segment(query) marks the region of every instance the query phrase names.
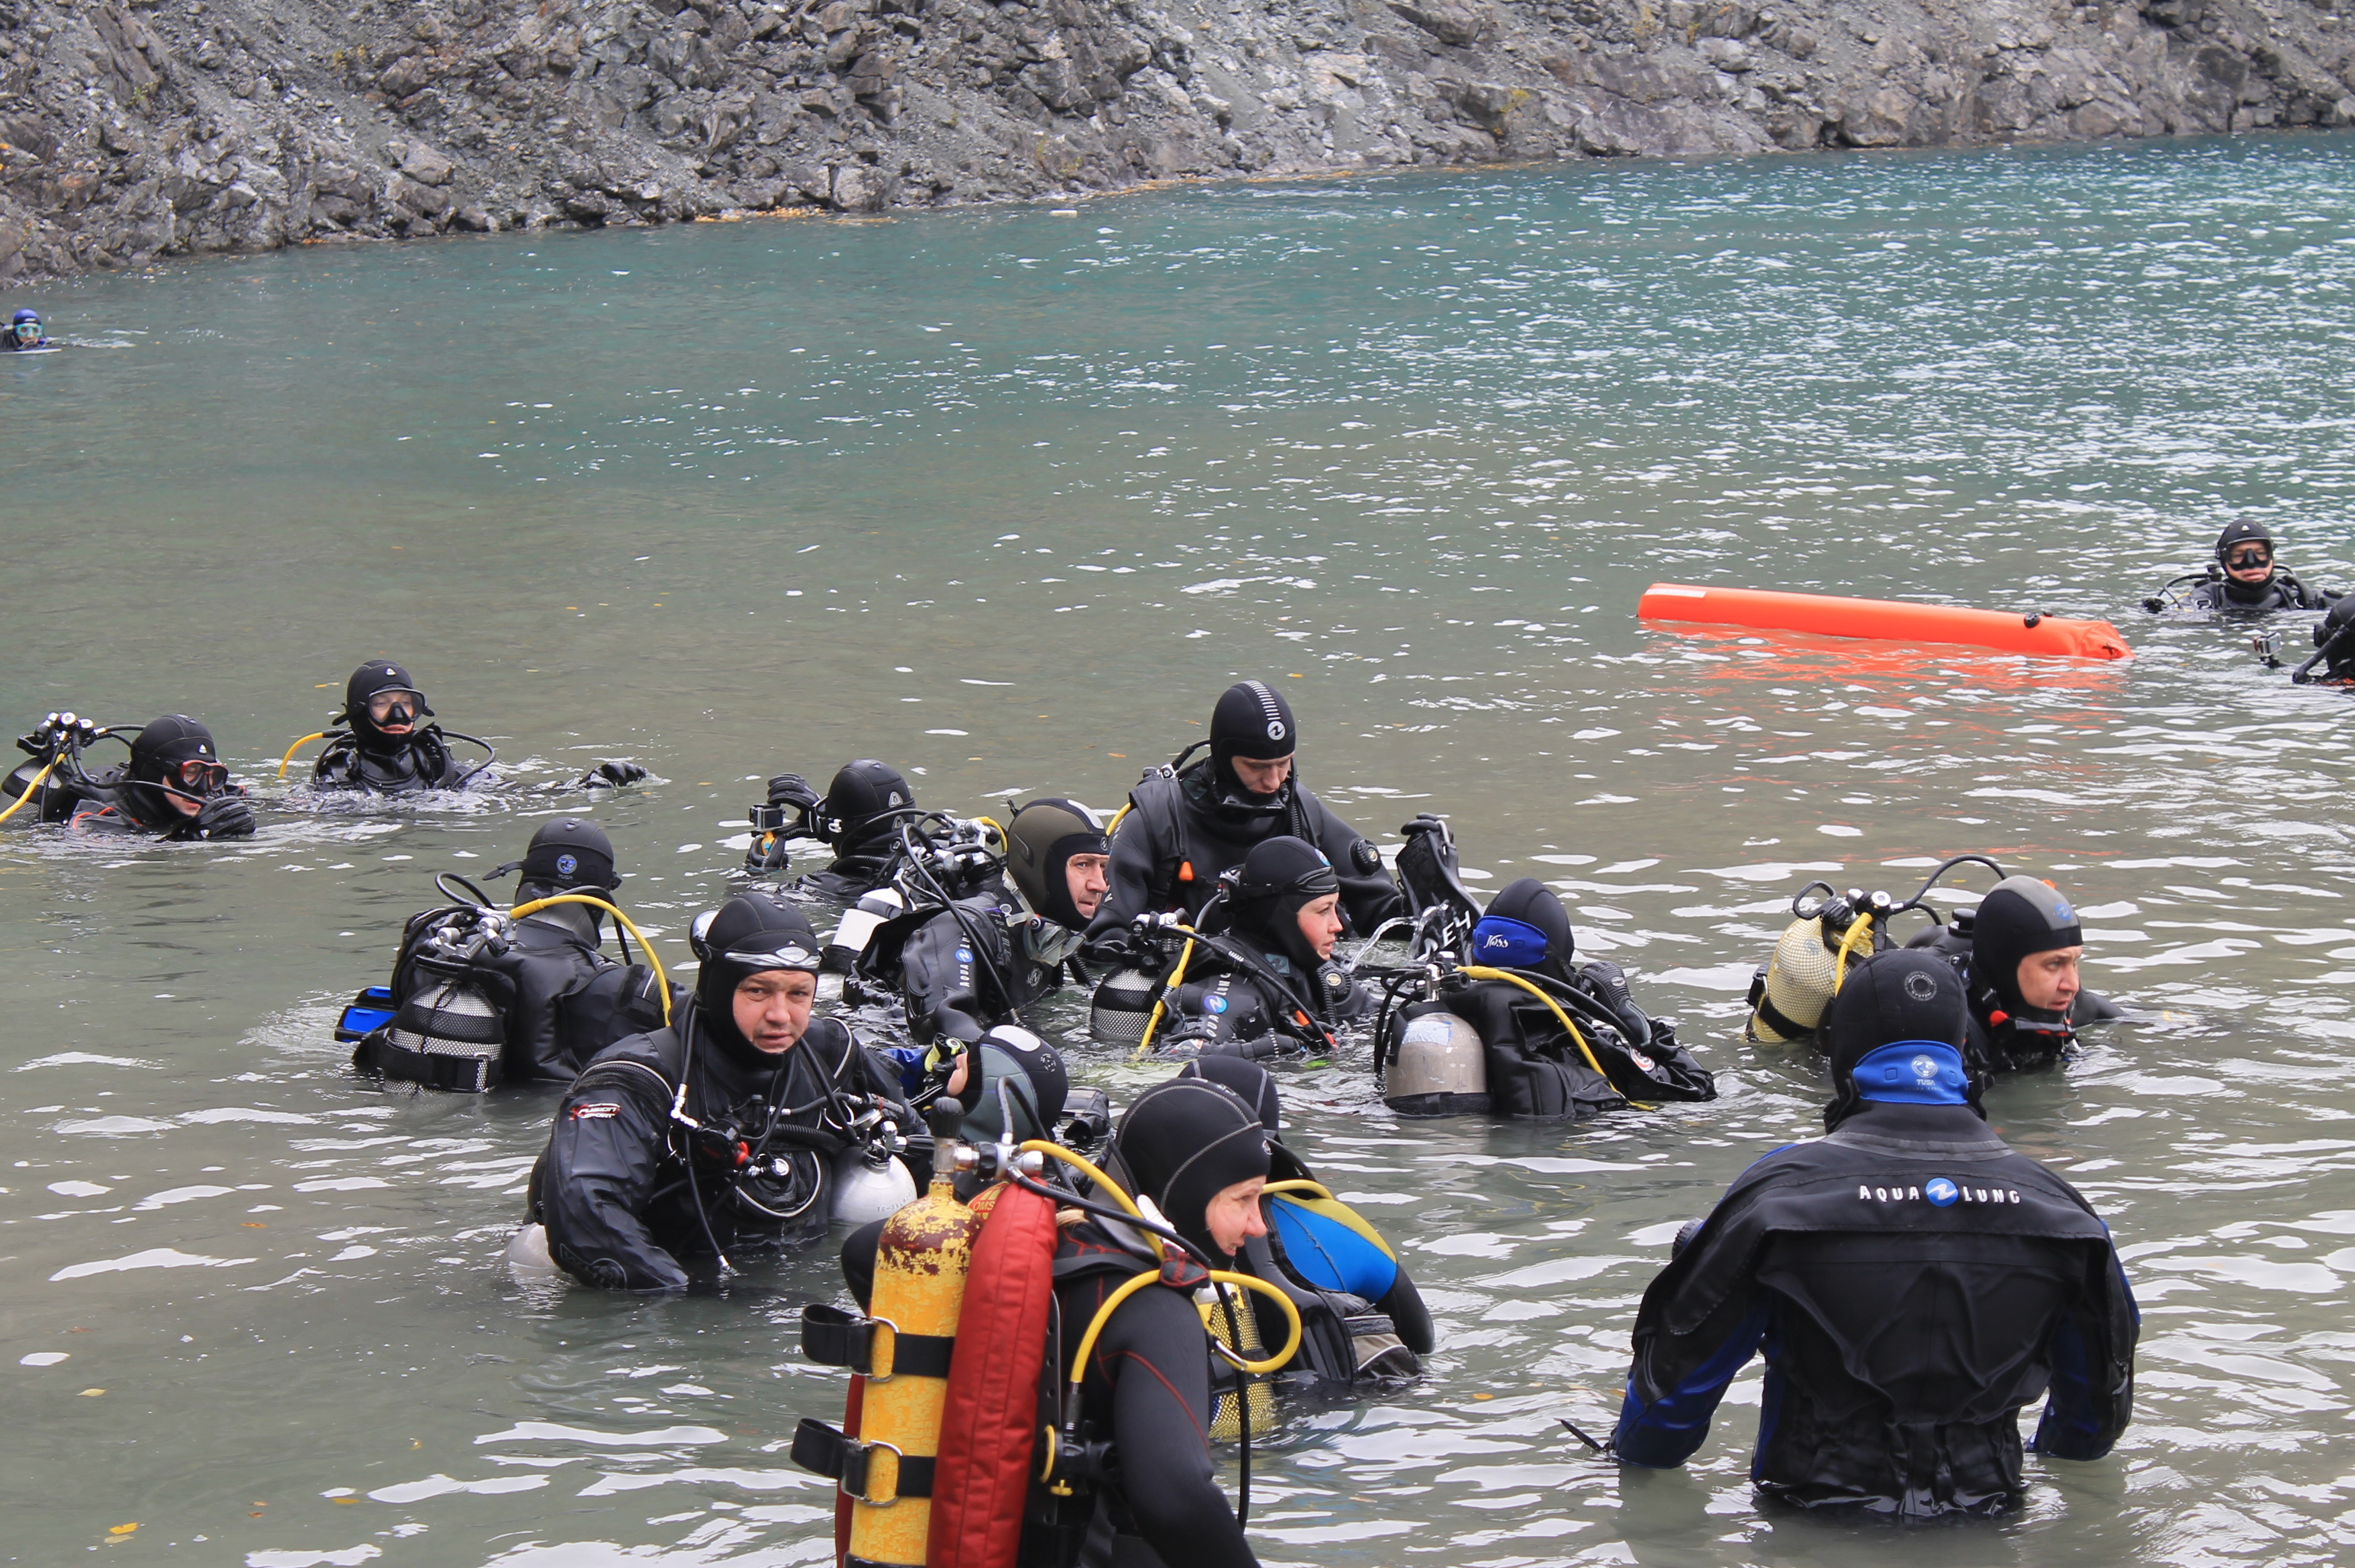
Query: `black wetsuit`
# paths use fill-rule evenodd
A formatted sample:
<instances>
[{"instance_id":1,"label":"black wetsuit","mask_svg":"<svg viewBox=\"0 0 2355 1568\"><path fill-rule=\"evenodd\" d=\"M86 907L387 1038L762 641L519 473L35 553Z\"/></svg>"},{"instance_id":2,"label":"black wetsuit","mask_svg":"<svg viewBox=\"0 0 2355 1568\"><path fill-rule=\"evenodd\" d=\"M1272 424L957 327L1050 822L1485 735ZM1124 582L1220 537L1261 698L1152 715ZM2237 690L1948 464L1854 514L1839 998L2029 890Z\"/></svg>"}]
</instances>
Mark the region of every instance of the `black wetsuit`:
<instances>
[{"instance_id":1,"label":"black wetsuit","mask_svg":"<svg viewBox=\"0 0 2355 1568\"><path fill-rule=\"evenodd\" d=\"M1736 1180L1695 1238L1646 1288L1634 1330L1635 1356L1614 1446L1620 1459L1646 1467L1677 1467L1700 1445L1724 1389L1762 1344L1768 1364L1752 1478L1768 1495L1806 1507L1846 1505L1914 1517L2002 1509L2023 1490L2017 1410L2049 1391L2033 1450L2069 1460L2103 1457L2129 1421L2138 1314L2105 1226L2068 1182L2007 1147L1966 1105L1867 1103L1825 1137L1770 1153Z\"/></svg>"},{"instance_id":2,"label":"black wetsuit","mask_svg":"<svg viewBox=\"0 0 2355 1568\"><path fill-rule=\"evenodd\" d=\"M870 941L862 973L901 997L911 1034L925 1045L943 1037L973 1042L996 1025L1021 1021L1021 1010L1062 986L1067 971L1082 984L1086 977L1071 954L1045 959L1035 953L1037 934L1058 937L1064 930L1024 911L1010 892L993 891L958 901L955 911L937 907L915 912L886 923Z\"/></svg>"},{"instance_id":3,"label":"black wetsuit","mask_svg":"<svg viewBox=\"0 0 2355 1568\"><path fill-rule=\"evenodd\" d=\"M54 775L41 786L37 801L20 814L20 817L37 812L42 823L62 825L77 834L154 837L167 841L188 841L218 837L250 837L254 829L250 808L232 830L215 833L203 825L198 816L180 816L165 800L161 809L170 815L152 817L139 814L127 795L133 785L125 769L115 766L92 777L93 791L59 781ZM37 768L35 763L9 777L6 794L11 800L20 797ZM230 784L222 792L225 797L243 799L247 792L242 785Z\"/></svg>"},{"instance_id":4,"label":"black wetsuit","mask_svg":"<svg viewBox=\"0 0 2355 1568\"><path fill-rule=\"evenodd\" d=\"M623 1040L599 1055L575 1082L557 1112L549 1144L535 1177L536 1205L557 1264L586 1283L614 1288L676 1290L690 1284L687 1263L710 1259L715 1245L723 1252L805 1247L824 1237L830 1216L832 1151L843 1143L827 1133L841 1124L832 1096L897 1093L839 1021L817 1018L790 1051L755 1062L721 1049L707 1031L697 1040L685 1113L712 1129L731 1128L733 1136L693 1134L672 1120L671 1109L683 1066L683 1036L697 1029L698 1003L688 1002L668 1029ZM762 1175L737 1181L739 1145L747 1146Z\"/></svg>"},{"instance_id":5,"label":"black wetsuit","mask_svg":"<svg viewBox=\"0 0 2355 1568\"><path fill-rule=\"evenodd\" d=\"M459 787L470 778L473 770L456 760L438 726L428 724L406 736L361 738L349 731L336 732L314 765L312 786L318 789L359 791L391 795Z\"/></svg>"},{"instance_id":6,"label":"black wetsuit","mask_svg":"<svg viewBox=\"0 0 2355 1568\"><path fill-rule=\"evenodd\" d=\"M2314 610L2326 608L2337 596L2309 588L2286 569L2276 567L2264 583L2244 584L2228 577L2200 583L2185 594L2185 607L2203 611L2232 611L2246 613L2266 613L2282 610Z\"/></svg>"},{"instance_id":7,"label":"black wetsuit","mask_svg":"<svg viewBox=\"0 0 2355 1568\"><path fill-rule=\"evenodd\" d=\"M1268 951L1238 932L1198 940L1182 983L1169 991L1167 1014L1153 1042L1156 1050L1188 1050L1262 1059L1285 1053L1319 1053L1331 1049L1333 1026L1370 1013L1371 998L1336 964L1328 962L1308 976L1285 955Z\"/></svg>"},{"instance_id":8,"label":"black wetsuit","mask_svg":"<svg viewBox=\"0 0 2355 1568\"><path fill-rule=\"evenodd\" d=\"M1191 920L1213 894L1219 874L1241 863L1254 846L1269 837L1286 835L1305 839L1324 853L1340 879L1343 910L1355 932L1367 933L1391 916L1404 912L1404 898L1385 872L1359 873L1351 849L1362 837L1294 778L1273 797L1277 809L1257 814L1220 805L1214 797L1214 763L1205 759L1175 774L1149 773L1131 793L1132 806L1113 836L1106 897L1088 926L1089 943L1118 944L1136 914L1180 910Z\"/></svg>"}]
</instances>

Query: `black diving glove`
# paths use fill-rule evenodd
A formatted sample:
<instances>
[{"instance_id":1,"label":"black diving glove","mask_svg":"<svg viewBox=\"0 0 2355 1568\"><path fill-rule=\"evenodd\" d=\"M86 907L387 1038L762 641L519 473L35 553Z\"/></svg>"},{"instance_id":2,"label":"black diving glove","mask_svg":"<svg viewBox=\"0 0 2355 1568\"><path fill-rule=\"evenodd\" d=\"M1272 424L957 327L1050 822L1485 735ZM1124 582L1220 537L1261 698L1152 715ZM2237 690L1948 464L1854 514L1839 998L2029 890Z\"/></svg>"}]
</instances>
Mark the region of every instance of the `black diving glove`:
<instances>
[{"instance_id":1,"label":"black diving glove","mask_svg":"<svg viewBox=\"0 0 2355 1568\"><path fill-rule=\"evenodd\" d=\"M579 782L580 787L622 787L636 783L647 776L647 770L643 766L625 761L605 761L588 772Z\"/></svg>"},{"instance_id":2,"label":"black diving glove","mask_svg":"<svg viewBox=\"0 0 2355 1568\"><path fill-rule=\"evenodd\" d=\"M804 776L794 773L783 773L768 780L767 802L772 805L794 807L805 813L819 805L821 797Z\"/></svg>"},{"instance_id":3,"label":"black diving glove","mask_svg":"<svg viewBox=\"0 0 2355 1568\"><path fill-rule=\"evenodd\" d=\"M195 836L207 840L250 837L257 832L257 822L249 801L239 795L219 795L208 800L194 818Z\"/></svg>"}]
</instances>

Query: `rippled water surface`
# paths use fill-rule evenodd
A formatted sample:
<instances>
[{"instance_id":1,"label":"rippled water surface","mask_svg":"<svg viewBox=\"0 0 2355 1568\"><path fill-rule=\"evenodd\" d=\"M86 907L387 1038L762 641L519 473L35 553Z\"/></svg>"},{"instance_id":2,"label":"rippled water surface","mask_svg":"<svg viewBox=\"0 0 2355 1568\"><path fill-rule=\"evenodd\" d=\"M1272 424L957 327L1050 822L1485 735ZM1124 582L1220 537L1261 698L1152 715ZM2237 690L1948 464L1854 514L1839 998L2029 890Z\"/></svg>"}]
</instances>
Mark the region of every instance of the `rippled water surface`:
<instances>
[{"instance_id":1,"label":"rippled water surface","mask_svg":"<svg viewBox=\"0 0 2355 1568\"><path fill-rule=\"evenodd\" d=\"M1252 1538L1275 1563L1881 1563L1887 1532L1761 1516L1746 1488L1754 1369L1687 1472L1620 1476L1568 1443L1557 1418L1608 1425L1636 1301L1676 1230L1755 1156L1817 1125L1813 1065L1740 1042L1740 991L1807 876L1906 891L1932 859L1973 848L2062 882L2087 912L2092 982L2139 1010L2068 1072L2005 1083L1988 1103L2007 1136L2076 1179L2113 1223L2146 1311L2137 1422L2108 1462L2036 1466L2024 1515L1906 1541L1922 1563L2327 1563L2350 1554L2355 1128L2346 696L2259 670L2233 628L2146 617L2136 602L2243 511L2271 520L2308 577L2349 581L2355 144L2276 140L2066 152L1596 167L1151 193L1081 207L317 251L79 283L37 302L84 351L0 364L8 455L0 723L65 706L131 722L173 708L205 715L265 798L261 837L244 846L86 846L10 828L0 859L5 1176L0 1198L8 1561L59 1563L88 1551L250 1566L822 1563L828 1494L783 1456L794 1419L838 1410L840 1380L800 1360L794 1307L837 1287L826 1258L760 1269L725 1300L526 1295L496 1266L554 1096L409 1097L356 1082L328 1036L337 1001L381 975L430 871L508 859L587 761L634 755L657 780L593 808L622 847L629 901L679 958L686 916L723 896L756 777L874 752L914 769L923 801L968 810L1039 791L1114 805L1240 675L1281 680L1306 731L1304 773L1340 811L1385 837L1417 809L1447 811L1484 885L1537 873L1721 1076L1719 1103L1576 1127L1396 1122L1356 1054L1284 1079L1296 1142L1396 1240L1440 1317L1443 1349L1418 1388L1375 1404L1303 1415L1255 1468ZM1655 579L1905 595L2114 619L2139 656L2115 667L1639 627L1634 600ZM323 811L267 780L287 741L321 725L355 662L401 657L452 726L497 739L509 790L463 805ZM1156 1075L1093 1053L1082 1072L1124 1094Z\"/></svg>"}]
</instances>

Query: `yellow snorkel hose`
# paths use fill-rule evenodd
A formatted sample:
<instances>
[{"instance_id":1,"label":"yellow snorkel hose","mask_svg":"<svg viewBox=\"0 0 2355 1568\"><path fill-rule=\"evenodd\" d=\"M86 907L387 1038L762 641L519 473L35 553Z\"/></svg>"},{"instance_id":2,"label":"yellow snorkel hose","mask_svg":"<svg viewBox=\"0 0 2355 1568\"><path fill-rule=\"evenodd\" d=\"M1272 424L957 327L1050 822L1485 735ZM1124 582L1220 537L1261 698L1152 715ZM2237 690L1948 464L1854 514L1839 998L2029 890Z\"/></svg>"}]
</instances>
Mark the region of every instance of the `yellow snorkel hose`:
<instances>
[{"instance_id":1,"label":"yellow snorkel hose","mask_svg":"<svg viewBox=\"0 0 2355 1568\"><path fill-rule=\"evenodd\" d=\"M665 972L649 942L624 912L606 901L584 894L562 893L537 900L517 906L508 912L509 919L520 919L555 905L577 903L610 912L638 944L659 987L664 1021L666 1028L672 1022L670 987Z\"/></svg>"},{"instance_id":2,"label":"yellow snorkel hose","mask_svg":"<svg viewBox=\"0 0 2355 1568\"><path fill-rule=\"evenodd\" d=\"M54 758L33 777L23 795L15 802L0 812L0 823L4 823L27 802L35 798L45 782L59 764L60 758Z\"/></svg>"},{"instance_id":3,"label":"yellow snorkel hose","mask_svg":"<svg viewBox=\"0 0 2355 1568\"><path fill-rule=\"evenodd\" d=\"M294 753L311 741L325 739L328 731L320 731L304 736L293 743L282 757L276 775L279 780L283 780Z\"/></svg>"},{"instance_id":4,"label":"yellow snorkel hose","mask_svg":"<svg viewBox=\"0 0 2355 1568\"><path fill-rule=\"evenodd\" d=\"M1208 1277L1213 1282L1257 1292L1278 1303L1287 1323L1290 1335L1279 1352L1264 1361L1245 1361L1231 1356L1241 1371L1255 1375L1273 1372L1289 1363L1299 1349L1304 1332L1297 1308L1280 1289L1252 1275L1212 1269ZM1114 1290L1092 1317L1079 1346L1070 1381L1075 1391L1082 1380L1096 1341L1114 1310L1139 1289L1163 1282L1158 1271L1138 1274ZM1050 1142L1033 1139L1019 1145L1020 1149L1055 1159L1082 1173L1133 1217L1145 1218L1137 1204L1119 1187L1086 1158ZM1148 1230L1143 1232L1159 1256L1167 1252L1163 1241Z\"/></svg>"}]
</instances>

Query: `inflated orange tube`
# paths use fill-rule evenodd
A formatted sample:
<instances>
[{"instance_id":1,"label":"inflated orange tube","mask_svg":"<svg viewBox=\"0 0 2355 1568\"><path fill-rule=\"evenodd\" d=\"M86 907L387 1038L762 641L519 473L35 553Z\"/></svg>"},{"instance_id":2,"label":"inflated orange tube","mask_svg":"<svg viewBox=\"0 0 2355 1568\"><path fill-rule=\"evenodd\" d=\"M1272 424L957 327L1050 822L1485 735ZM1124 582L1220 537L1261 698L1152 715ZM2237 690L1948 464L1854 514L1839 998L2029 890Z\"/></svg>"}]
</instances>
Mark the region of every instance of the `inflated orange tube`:
<instances>
[{"instance_id":1,"label":"inflated orange tube","mask_svg":"<svg viewBox=\"0 0 2355 1568\"><path fill-rule=\"evenodd\" d=\"M1637 611L1641 619L1731 625L1853 638L1966 645L2034 656L2115 660L2132 657L2131 650L2111 624L2047 615L1806 593L1655 583L1643 595Z\"/></svg>"}]
</instances>

